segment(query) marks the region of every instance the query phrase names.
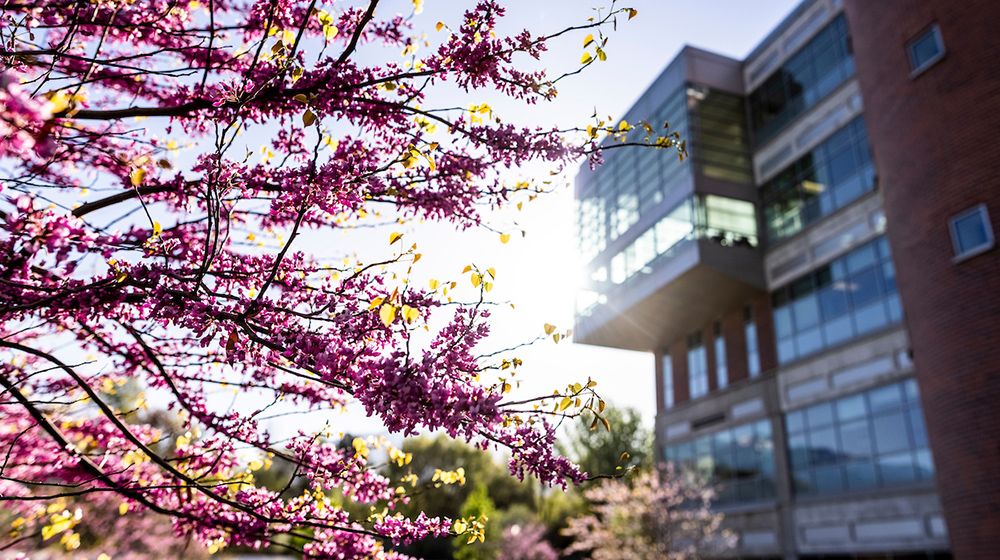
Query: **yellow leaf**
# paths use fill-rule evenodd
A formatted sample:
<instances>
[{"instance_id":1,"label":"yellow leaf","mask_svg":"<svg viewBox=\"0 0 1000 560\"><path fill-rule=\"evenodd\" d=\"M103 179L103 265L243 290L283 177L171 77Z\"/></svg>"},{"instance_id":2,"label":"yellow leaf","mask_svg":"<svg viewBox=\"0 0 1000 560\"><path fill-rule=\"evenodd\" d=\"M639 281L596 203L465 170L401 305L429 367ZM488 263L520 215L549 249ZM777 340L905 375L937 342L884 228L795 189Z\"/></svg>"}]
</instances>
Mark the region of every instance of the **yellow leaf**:
<instances>
[{"instance_id":1,"label":"yellow leaf","mask_svg":"<svg viewBox=\"0 0 1000 560\"><path fill-rule=\"evenodd\" d=\"M559 411L561 411L565 410L572 405L573 401L572 399L568 397L564 397L561 401L559 407Z\"/></svg>"},{"instance_id":2,"label":"yellow leaf","mask_svg":"<svg viewBox=\"0 0 1000 560\"><path fill-rule=\"evenodd\" d=\"M390 234L389 239L389 244L391 245L398 241L402 238L402 234L401 234L397 232L394 232Z\"/></svg>"},{"instance_id":3,"label":"yellow leaf","mask_svg":"<svg viewBox=\"0 0 1000 560\"><path fill-rule=\"evenodd\" d=\"M630 8L629 9L629 19L630 19L634 18L637 14L638 13L637 10Z\"/></svg>"},{"instance_id":4,"label":"yellow leaf","mask_svg":"<svg viewBox=\"0 0 1000 560\"><path fill-rule=\"evenodd\" d=\"M610 425L606 418L602 418L604 417L600 418L601 421L604 425L606 429L606 430L610 432Z\"/></svg>"},{"instance_id":5,"label":"yellow leaf","mask_svg":"<svg viewBox=\"0 0 1000 560\"><path fill-rule=\"evenodd\" d=\"M170 162L168 160L164 159L160 159L157 163L159 167L165 169L169 169L172 167Z\"/></svg>"},{"instance_id":6,"label":"yellow leaf","mask_svg":"<svg viewBox=\"0 0 1000 560\"><path fill-rule=\"evenodd\" d=\"M589 52L585 52L582 57L581 59L581 63L584 64L588 63L592 60L592 56Z\"/></svg>"},{"instance_id":7,"label":"yellow leaf","mask_svg":"<svg viewBox=\"0 0 1000 560\"><path fill-rule=\"evenodd\" d=\"M415 308L413 308L407 305L403 305L401 309L402 315L406 322L411 323L419 318L419 311Z\"/></svg>"},{"instance_id":8,"label":"yellow leaf","mask_svg":"<svg viewBox=\"0 0 1000 560\"><path fill-rule=\"evenodd\" d=\"M429 281L429 285L432 290L436 290L440 283L439 281L432 279Z\"/></svg>"},{"instance_id":9,"label":"yellow leaf","mask_svg":"<svg viewBox=\"0 0 1000 560\"><path fill-rule=\"evenodd\" d=\"M384 298L380 297L373 299L369 308L370 309L374 309L374 308L379 306L383 303L384 299Z\"/></svg>"},{"instance_id":10,"label":"yellow leaf","mask_svg":"<svg viewBox=\"0 0 1000 560\"><path fill-rule=\"evenodd\" d=\"M589 34L585 37L584 41L584 45L583 43L584 48L588 47L594 40L593 34Z\"/></svg>"},{"instance_id":11,"label":"yellow leaf","mask_svg":"<svg viewBox=\"0 0 1000 560\"><path fill-rule=\"evenodd\" d=\"M142 184L146 173L146 171L142 169L134 169L130 174L130 179L132 186L136 187Z\"/></svg>"},{"instance_id":12,"label":"yellow leaf","mask_svg":"<svg viewBox=\"0 0 1000 560\"><path fill-rule=\"evenodd\" d=\"M119 507L119 511L120 515L125 515L128 511L129 507L128 504L123 502Z\"/></svg>"},{"instance_id":13,"label":"yellow leaf","mask_svg":"<svg viewBox=\"0 0 1000 560\"><path fill-rule=\"evenodd\" d=\"M489 282L485 282L483 285L486 292L490 292L493 288L493 284Z\"/></svg>"},{"instance_id":14,"label":"yellow leaf","mask_svg":"<svg viewBox=\"0 0 1000 560\"><path fill-rule=\"evenodd\" d=\"M606 53L600 47L596 47L596 52L599 60L604 61L606 61L607 57Z\"/></svg>"},{"instance_id":15,"label":"yellow leaf","mask_svg":"<svg viewBox=\"0 0 1000 560\"><path fill-rule=\"evenodd\" d=\"M418 253L415 254L412 262L415 263L419 261L422 257L422 254Z\"/></svg>"},{"instance_id":16,"label":"yellow leaf","mask_svg":"<svg viewBox=\"0 0 1000 560\"><path fill-rule=\"evenodd\" d=\"M557 328L553 325L546 323L544 326L544 331L546 335L552 334L555 330Z\"/></svg>"},{"instance_id":17,"label":"yellow leaf","mask_svg":"<svg viewBox=\"0 0 1000 560\"><path fill-rule=\"evenodd\" d=\"M308 99L306 95L300 93L300 94L295 95L293 98L294 100L303 103L307 103Z\"/></svg>"},{"instance_id":18,"label":"yellow leaf","mask_svg":"<svg viewBox=\"0 0 1000 560\"><path fill-rule=\"evenodd\" d=\"M580 383L574 383L572 387L573 393L577 393L581 392L583 387Z\"/></svg>"},{"instance_id":19,"label":"yellow leaf","mask_svg":"<svg viewBox=\"0 0 1000 560\"><path fill-rule=\"evenodd\" d=\"M162 232L162 227L160 223L155 221L154 220L153 227L154 235L159 236Z\"/></svg>"},{"instance_id":20,"label":"yellow leaf","mask_svg":"<svg viewBox=\"0 0 1000 560\"><path fill-rule=\"evenodd\" d=\"M482 281L482 278L480 274L474 273L471 277L471 282L474 287L478 287Z\"/></svg>"},{"instance_id":21,"label":"yellow leaf","mask_svg":"<svg viewBox=\"0 0 1000 560\"><path fill-rule=\"evenodd\" d=\"M628 452L623 452L619 460L621 462L622 462L628 459L630 456Z\"/></svg>"},{"instance_id":22,"label":"yellow leaf","mask_svg":"<svg viewBox=\"0 0 1000 560\"><path fill-rule=\"evenodd\" d=\"M598 382L594 381L589 381L587 385L587 388L591 388L596 386Z\"/></svg>"},{"instance_id":23,"label":"yellow leaf","mask_svg":"<svg viewBox=\"0 0 1000 560\"><path fill-rule=\"evenodd\" d=\"M557 345L561 338L561 335L558 333L556 333L552 335L555 343L556 343Z\"/></svg>"},{"instance_id":24,"label":"yellow leaf","mask_svg":"<svg viewBox=\"0 0 1000 560\"><path fill-rule=\"evenodd\" d=\"M623 120L620 124L619 127L619 131L626 131L630 129L629 125L628 125L627 121Z\"/></svg>"},{"instance_id":25,"label":"yellow leaf","mask_svg":"<svg viewBox=\"0 0 1000 560\"><path fill-rule=\"evenodd\" d=\"M445 24L444 23L439 21L436 25L436 31L440 32L442 28L443 28Z\"/></svg>"},{"instance_id":26,"label":"yellow leaf","mask_svg":"<svg viewBox=\"0 0 1000 560\"><path fill-rule=\"evenodd\" d=\"M468 272L472 270L472 266L471 265L467 265L463 270L462 272L463 274ZM454 286L455 285L451 286L454 287Z\"/></svg>"},{"instance_id":27,"label":"yellow leaf","mask_svg":"<svg viewBox=\"0 0 1000 560\"><path fill-rule=\"evenodd\" d=\"M316 115L310 110L308 110L303 114L302 119L304 126L309 126L316 122Z\"/></svg>"},{"instance_id":28,"label":"yellow leaf","mask_svg":"<svg viewBox=\"0 0 1000 560\"><path fill-rule=\"evenodd\" d=\"M605 411L606 403L602 400L600 400L599 403L599 412L603 413L604 409Z\"/></svg>"},{"instance_id":29,"label":"yellow leaf","mask_svg":"<svg viewBox=\"0 0 1000 560\"><path fill-rule=\"evenodd\" d=\"M500 239L502 244L506 244L509 240L510 238L510 234L500 234ZM520 210L520 203L518 203L518 207Z\"/></svg>"},{"instance_id":30,"label":"yellow leaf","mask_svg":"<svg viewBox=\"0 0 1000 560\"><path fill-rule=\"evenodd\" d=\"M382 321L384 325L388 327L394 319L396 314L396 308L389 304L384 304L381 308L379 314Z\"/></svg>"},{"instance_id":31,"label":"yellow leaf","mask_svg":"<svg viewBox=\"0 0 1000 560\"><path fill-rule=\"evenodd\" d=\"M490 274L491 278L495 279L495 276L496 272L494 267L491 267L486 271Z\"/></svg>"}]
</instances>

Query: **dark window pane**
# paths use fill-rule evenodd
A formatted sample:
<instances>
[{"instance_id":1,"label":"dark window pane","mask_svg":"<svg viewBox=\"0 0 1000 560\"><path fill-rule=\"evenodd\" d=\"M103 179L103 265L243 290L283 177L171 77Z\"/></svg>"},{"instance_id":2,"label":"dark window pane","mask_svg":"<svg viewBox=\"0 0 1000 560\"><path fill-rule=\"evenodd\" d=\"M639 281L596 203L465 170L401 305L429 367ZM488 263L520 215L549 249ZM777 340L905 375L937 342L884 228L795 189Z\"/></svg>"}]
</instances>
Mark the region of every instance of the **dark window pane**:
<instances>
[{"instance_id":1,"label":"dark window pane","mask_svg":"<svg viewBox=\"0 0 1000 560\"><path fill-rule=\"evenodd\" d=\"M867 306L857 309L854 313L855 323L857 331L860 334L876 330L888 324L888 317L886 307L883 301L877 300Z\"/></svg>"},{"instance_id":2,"label":"dark window pane","mask_svg":"<svg viewBox=\"0 0 1000 560\"><path fill-rule=\"evenodd\" d=\"M847 312L848 308L845 283L839 282L825 289L818 294L821 312L823 319L826 320L840 316Z\"/></svg>"},{"instance_id":3,"label":"dark window pane","mask_svg":"<svg viewBox=\"0 0 1000 560\"><path fill-rule=\"evenodd\" d=\"M857 489L872 488L876 486L877 482L874 463L869 460L867 461L850 462L845 465L847 483L847 487L853 490Z\"/></svg>"},{"instance_id":4,"label":"dark window pane","mask_svg":"<svg viewBox=\"0 0 1000 560\"><path fill-rule=\"evenodd\" d=\"M832 407L829 403L818 405L805 410L807 416L810 429L814 430L821 427L829 425L833 422Z\"/></svg>"},{"instance_id":5,"label":"dark window pane","mask_svg":"<svg viewBox=\"0 0 1000 560\"><path fill-rule=\"evenodd\" d=\"M876 443L876 448L879 454L892 453L899 451L905 450L909 448L909 439L903 413L899 412L880 416L873 417L874 430Z\"/></svg>"},{"instance_id":6,"label":"dark window pane","mask_svg":"<svg viewBox=\"0 0 1000 560\"><path fill-rule=\"evenodd\" d=\"M910 44L911 63L914 70L920 69L942 53L938 37L939 31L936 26Z\"/></svg>"},{"instance_id":7,"label":"dark window pane","mask_svg":"<svg viewBox=\"0 0 1000 560\"><path fill-rule=\"evenodd\" d=\"M813 474L815 483L816 493L821 494L825 494L834 493L842 491L844 487L841 469L838 465L815 470Z\"/></svg>"},{"instance_id":8,"label":"dark window pane","mask_svg":"<svg viewBox=\"0 0 1000 560\"><path fill-rule=\"evenodd\" d=\"M802 431L805 427L805 417L802 411L790 412L786 417L786 430L790 433L794 433Z\"/></svg>"},{"instance_id":9,"label":"dark window pane","mask_svg":"<svg viewBox=\"0 0 1000 560\"><path fill-rule=\"evenodd\" d=\"M902 406L901 384L895 384L874 390L869 393L869 400L871 408L873 414L897 409Z\"/></svg>"},{"instance_id":10,"label":"dark window pane","mask_svg":"<svg viewBox=\"0 0 1000 560\"><path fill-rule=\"evenodd\" d=\"M864 395L855 395L855 396L842 399L837 401L836 405L838 418L840 422L845 422L849 420L862 417L867 414L867 407Z\"/></svg>"},{"instance_id":11,"label":"dark window pane","mask_svg":"<svg viewBox=\"0 0 1000 560\"><path fill-rule=\"evenodd\" d=\"M989 235L982 214L979 210L953 220L952 223L957 246L958 246L959 254L971 251L989 244Z\"/></svg>"},{"instance_id":12,"label":"dark window pane","mask_svg":"<svg viewBox=\"0 0 1000 560\"><path fill-rule=\"evenodd\" d=\"M838 153L831 158L829 164L831 182L835 185L840 183L855 173L857 166L854 155L854 150L848 148Z\"/></svg>"},{"instance_id":13,"label":"dark window pane","mask_svg":"<svg viewBox=\"0 0 1000 560\"><path fill-rule=\"evenodd\" d=\"M788 437L789 446L790 460L794 469L800 469L808 467L809 454L805 435L794 435Z\"/></svg>"},{"instance_id":14,"label":"dark window pane","mask_svg":"<svg viewBox=\"0 0 1000 560\"><path fill-rule=\"evenodd\" d=\"M846 259L847 273L855 273L865 269L874 264L876 260L873 248L870 244L851 253Z\"/></svg>"},{"instance_id":15,"label":"dark window pane","mask_svg":"<svg viewBox=\"0 0 1000 560\"><path fill-rule=\"evenodd\" d=\"M797 470L793 472L793 482L794 492L798 495L808 495L812 490L812 486L810 474L808 470L802 469L804 470Z\"/></svg>"},{"instance_id":16,"label":"dark window pane","mask_svg":"<svg viewBox=\"0 0 1000 560\"><path fill-rule=\"evenodd\" d=\"M916 480L916 473L914 467L914 460L910 453L903 453L893 455L878 457L878 462L881 479L883 485L887 486L906 483Z\"/></svg>"},{"instance_id":17,"label":"dark window pane","mask_svg":"<svg viewBox=\"0 0 1000 560\"><path fill-rule=\"evenodd\" d=\"M852 458L863 458L871 456L871 444L869 430L869 423L867 419L847 423L840 425L840 432L843 451L846 456Z\"/></svg>"},{"instance_id":18,"label":"dark window pane","mask_svg":"<svg viewBox=\"0 0 1000 560\"><path fill-rule=\"evenodd\" d=\"M880 294L878 271L875 269L870 269L852 277L848 282L851 293L852 304L856 307L860 307L879 298Z\"/></svg>"},{"instance_id":19,"label":"dark window pane","mask_svg":"<svg viewBox=\"0 0 1000 560\"><path fill-rule=\"evenodd\" d=\"M811 431L809 438L810 446L810 463L813 465L818 465L834 463L838 462L838 452L835 431L831 428L820 430Z\"/></svg>"},{"instance_id":20,"label":"dark window pane","mask_svg":"<svg viewBox=\"0 0 1000 560\"><path fill-rule=\"evenodd\" d=\"M833 345L849 339L854 336L854 331L852 318L849 314L825 323L823 328L825 338L827 345Z\"/></svg>"}]
</instances>

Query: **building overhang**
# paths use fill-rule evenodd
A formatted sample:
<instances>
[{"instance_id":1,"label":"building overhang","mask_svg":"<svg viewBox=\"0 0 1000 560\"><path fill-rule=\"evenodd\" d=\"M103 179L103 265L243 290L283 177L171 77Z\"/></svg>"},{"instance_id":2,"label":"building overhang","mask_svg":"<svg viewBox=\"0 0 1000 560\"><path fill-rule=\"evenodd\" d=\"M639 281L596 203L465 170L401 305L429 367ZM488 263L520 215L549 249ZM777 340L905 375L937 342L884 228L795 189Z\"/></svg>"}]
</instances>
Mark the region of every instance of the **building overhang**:
<instances>
[{"instance_id":1,"label":"building overhang","mask_svg":"<svg viewBox=\"0 0 1000 560\"><path fill-rule=\"evenodd\" d=\"M653 351L703 326L764 292L765 286L760 250L756 248L723 246L709 239L696 239L686 243L667 261L647 273L643 273L619 287L587 315L577 317L574 337L578 343L639 351Z\"/></svg>"}]
</instances>

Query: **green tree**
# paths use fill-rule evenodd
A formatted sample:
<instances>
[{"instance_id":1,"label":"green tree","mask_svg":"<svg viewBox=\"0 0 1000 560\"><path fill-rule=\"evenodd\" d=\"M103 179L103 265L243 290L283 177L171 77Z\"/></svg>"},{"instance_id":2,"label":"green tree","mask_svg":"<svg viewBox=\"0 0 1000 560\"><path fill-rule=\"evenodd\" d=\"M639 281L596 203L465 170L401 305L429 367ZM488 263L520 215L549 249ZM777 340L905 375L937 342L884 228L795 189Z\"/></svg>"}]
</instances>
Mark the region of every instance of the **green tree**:
<instances>
[{"instance_id":1,"label":"green tree","mask_svg":"<svg viewBox=\"0 0 1000 560\"><path fill-rule=\"evenodd\" d=\"M490 497L486 486L478 483L461 507L460 517L465 519L474 518L485 523L485 533L480 541L475 541L464 535L456 536L453 541L455 551L454 556L455 560L492 560L498 555L503 528L497 521L497 511L496 506ZM495 520L491 524L490 520Z\"/></svg>"},{"instance_id":2,"label":"green tree","mask_svg":"<svg viewBox=\"0 0 1000 560\"><path fill-rule=\"evenodd\" d=\"M643 425L640 413L632 408L620 409L609 407L601 414L608 422L609 429L605 428L600 421L596 421L592 416L583 415L567 427L568 437L559 442L561 452L574 459L590 477L615 475L622 474L630 467L651 467L652 459L652 432Z\"/></svg>"}]
</instances>

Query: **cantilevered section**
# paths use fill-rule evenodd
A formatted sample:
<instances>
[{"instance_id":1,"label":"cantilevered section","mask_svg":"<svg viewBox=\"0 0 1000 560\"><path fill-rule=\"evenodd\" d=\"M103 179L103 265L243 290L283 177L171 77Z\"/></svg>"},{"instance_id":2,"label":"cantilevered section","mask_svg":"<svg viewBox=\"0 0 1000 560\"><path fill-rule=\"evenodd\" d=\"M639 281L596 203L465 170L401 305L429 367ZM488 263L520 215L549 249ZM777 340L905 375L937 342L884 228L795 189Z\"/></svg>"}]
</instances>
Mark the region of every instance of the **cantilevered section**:
<instances>
[{"instance_id":1,"label":"cantilevered section","mask_svg":"<svg viewBox=\"0 0 1000 560\"><path fill-rule=\"evenodd\" d=\"M668 258L604 296L604 300L577 316L576 342L587 344L641 351L650 351L701 327L707 322L759 295L765 287L759 248L744 246L722 246L718 240L703 238L683 241Z\"/></svg>"},{"instance_id":2,"label":"cantilevered section","mask_svg":"<svg viewBox=\"0 0 1000 560\"><path fill-rule=\"evenodd\" d=\"M740 62L687 46L625 115L628 123L646 122L657 128L670 123L668 132L677 132L686 142L691 157L681 160L675 151L635 147L605 150L605 164L593 171L584 167L577 177L578 227L587 285L578 296L577 342L636 350L653 350L671 339L700 326L764 289L761 254L758 249L757 196L752 177Z\"/></svg>"}]
</instances>

